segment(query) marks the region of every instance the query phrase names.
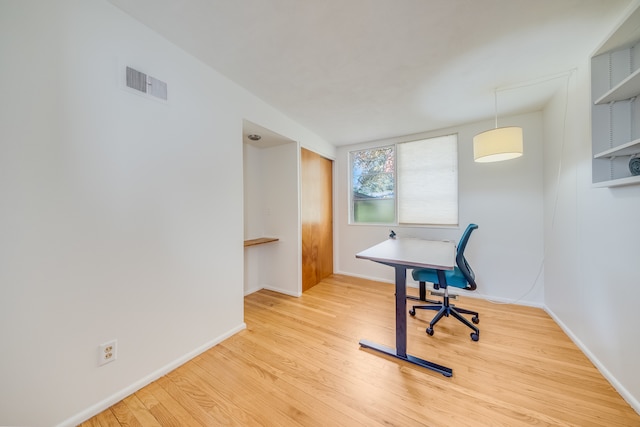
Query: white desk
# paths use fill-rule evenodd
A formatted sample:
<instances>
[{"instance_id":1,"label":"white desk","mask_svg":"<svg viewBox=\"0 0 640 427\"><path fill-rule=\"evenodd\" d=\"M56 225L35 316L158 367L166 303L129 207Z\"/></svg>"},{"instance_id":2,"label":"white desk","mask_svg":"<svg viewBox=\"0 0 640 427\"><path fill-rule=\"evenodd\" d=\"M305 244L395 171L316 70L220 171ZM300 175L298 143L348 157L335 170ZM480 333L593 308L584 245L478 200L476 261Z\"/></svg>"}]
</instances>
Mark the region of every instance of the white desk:
<instances>
[{"instance_id":1,"label":"white desk","mask_svg":"<svg viewBox=\"0 0 640 427\"><path fill-rule=\"evenodd\" d=\"M453 270L455 265L456 247L454 242L442 241L434 241L418 239L390 239L356 254L356 258L366 259L391 266L395 268L396 348L394 349L366 340L361 340L360 345L438 372L448 377L452 376L452 369L410 355L406 353L407 342L406 325L407 321L406 300L406 270L417 268L431 268L437 270L440 283L446 283L444 270Z\"/></svg>"}]
</instances>

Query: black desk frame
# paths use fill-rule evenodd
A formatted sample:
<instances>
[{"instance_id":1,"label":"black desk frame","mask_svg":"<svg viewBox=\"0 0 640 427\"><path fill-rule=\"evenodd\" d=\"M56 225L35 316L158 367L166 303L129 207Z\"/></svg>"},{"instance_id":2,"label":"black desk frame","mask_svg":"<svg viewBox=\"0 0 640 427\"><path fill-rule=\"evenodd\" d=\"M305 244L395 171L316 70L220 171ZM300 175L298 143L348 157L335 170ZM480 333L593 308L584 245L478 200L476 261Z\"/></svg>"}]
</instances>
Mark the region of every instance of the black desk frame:
<instances>
[{"instance_id":1,"label":"black desk frame","mask_svg":"<svg viewBox=\"0 0 640 427\"><path fill-rule=\"evenodd\" d=\"M361 347L368 348L434 371L442 374L447 377L451 377L453 373L453 369L407 354L407 320L406 297L406 279L407 265L376 261L395 268L395 306L396 328L396 348L394 349L363 339L359 343ZM438 269L438 278L441 283L446 283L444 271Z\"/></svg>"}]
</instances>

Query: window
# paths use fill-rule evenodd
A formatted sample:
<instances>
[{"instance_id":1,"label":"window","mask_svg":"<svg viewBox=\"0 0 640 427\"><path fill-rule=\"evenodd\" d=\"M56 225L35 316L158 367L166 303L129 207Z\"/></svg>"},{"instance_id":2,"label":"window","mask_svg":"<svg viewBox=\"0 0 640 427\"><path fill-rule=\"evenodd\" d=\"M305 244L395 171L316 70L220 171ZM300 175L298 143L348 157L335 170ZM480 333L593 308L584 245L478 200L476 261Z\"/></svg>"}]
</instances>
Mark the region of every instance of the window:
<instances>
[{"instance_id":1,"label":"window","mask_svg":"<svg viewBox=\"0 0 640 427\"><path fill-rule=\"evenodd\" d=\"M353 222L362 223L395 223L395 159L393 146L384 147L351 152L350 155L352 191L352 216Z\"/></svg>"},{"instance_id":2,"label":"window","mask_svg":"<svg viewBox=\"0 0 640 427\"><path fill-rule=\"evenodd\" d=\"M351 182L351 223L357 223L424 225L458 225L457 135L451 135L388 146L350 152Z\"/></svg>"}]
</instances>

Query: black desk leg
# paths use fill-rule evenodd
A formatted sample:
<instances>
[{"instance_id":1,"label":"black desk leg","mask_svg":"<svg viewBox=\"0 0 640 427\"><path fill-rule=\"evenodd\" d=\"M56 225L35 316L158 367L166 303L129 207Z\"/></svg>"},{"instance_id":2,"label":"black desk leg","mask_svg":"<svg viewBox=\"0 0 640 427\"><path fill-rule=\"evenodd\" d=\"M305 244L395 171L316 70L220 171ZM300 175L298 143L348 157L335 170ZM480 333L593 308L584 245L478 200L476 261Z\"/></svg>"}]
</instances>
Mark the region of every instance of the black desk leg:
<instances>
[{"instance_id":1,"label":"black desk leg","mask_svg":"<svg viewBox=\"0 0 640 427\"><path fill-rule=\"evenodd\" d=\"M440 373L447 377L452 377L452 369L447 367L406 354L407 344L407 327L406 294L406 266L394 265L395 269L396 301L396 349L391 348L377 344L367 340L360 340L360 346L371 349Z\"/></svg>"},{"instance_id":2,"label":"black desk leg","mask_svg":"<svg viewBox=\"0 0 640 427\"><path fill-rule=\"evenodd\" d=\"M406 303L406 267L402 266L395 266L395 307L396 311L395 315L396 319L396 347L397 355L401 357L406 357L407 339L407 335L406 322L407 318Z\"/></svg>"},{"instance_id":3,"label":"black desk leg","mask_svg":"<svg viewBox=\"0 0 640 427\"><path fill-rule=\"evenodd\" d=\"M447 377L452 377L452 369L435 363L406 354L405 356L401 356L393 349L364 339L359 341L360 347L368 348L385 354L411 363L437 372Z\"/></svg>"}]
</instances>

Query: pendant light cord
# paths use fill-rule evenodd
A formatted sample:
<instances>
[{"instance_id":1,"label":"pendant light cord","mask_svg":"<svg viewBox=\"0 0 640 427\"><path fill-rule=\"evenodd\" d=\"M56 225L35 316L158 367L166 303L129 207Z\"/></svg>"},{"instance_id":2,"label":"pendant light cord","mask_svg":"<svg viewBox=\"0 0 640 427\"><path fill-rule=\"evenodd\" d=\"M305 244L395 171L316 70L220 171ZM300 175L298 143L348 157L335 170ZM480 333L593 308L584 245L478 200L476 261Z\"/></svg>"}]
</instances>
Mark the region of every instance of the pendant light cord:
<instances>
[{"instance_id":1,"label":"pendant light cord","mask_svg":"<svg viewBox=\"0 0 640 427\"><path fill-rule=\"evenodd\" d=\"M497 89L495 89L494 92L494 99L495 117L495 127L497 130L498 126L498 104Z\"/></svg>"},{"instance_id":2,"label":"pendant light cord","mask_svg":"<svg viewBox=\"0 0 640 427\"><path fill-rule=\"evenodd\" d=\"M563 116L562 125L562 132L558 170L556 178L556 192L552 208L551 231L555 230L555 221L560 189L562 170L562 160L566 139L567 122L568 118L568 112L570 81L572 76L578 70L574 68L566 72L548 78L542 82L562 77L566 77L565 88L565 95ZM514 304L518 303L525 297L534 290L539 280L544 268L544 263L547 251L543 243L543 253L536 276L528 289L519 296L514 299L505 301L500 301L494 300L487 296L476 290L482 299L494 304ZM506 90L538 84L539 82L534 83L507 88ZM497 126L497 89L496 91L496 128Z\"/></svg>"}]
</instances>

